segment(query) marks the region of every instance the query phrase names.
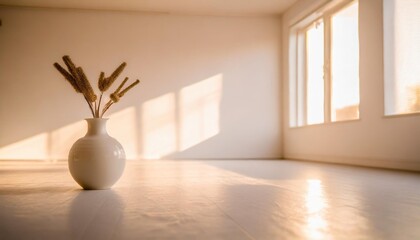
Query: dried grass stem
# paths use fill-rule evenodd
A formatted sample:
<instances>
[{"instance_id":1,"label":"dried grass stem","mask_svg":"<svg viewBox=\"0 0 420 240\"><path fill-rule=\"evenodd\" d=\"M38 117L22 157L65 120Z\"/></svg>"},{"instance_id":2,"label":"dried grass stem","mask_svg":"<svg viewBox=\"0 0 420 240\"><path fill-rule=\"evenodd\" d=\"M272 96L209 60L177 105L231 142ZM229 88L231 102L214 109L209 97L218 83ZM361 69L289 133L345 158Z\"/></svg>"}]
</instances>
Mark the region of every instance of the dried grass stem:
<instances>
[{"instance_id":1,"label":"dried grass stem","mask_svg":"<svg viewBox=\"0 0 420 240\"><path fill-rule=\"evenodd\" d=\"M106 78L104 72L101 72L98 81L98 88L101 93L98 102L97 97L91 85L82 68L76 66L68 55L66 55L62 58L68 70L67 70L57 63L54 63L54 67L58 70L71 85L77 93L82 93L86 102L87 102L90 110L94 118L102 118L104 114L112 105L120 100L120 98L141 81L137 80L124 89L122 89L128 80L128 77L125 78L114 92L110 95L110 99L103 108L102 113L100 110L104 92L108 90L118 77L124 69L127 64L124 62L119 65L110 76Z\"/></svg>"},{"instance_id":2,"label":"dried grass stem","mask_svg":"<svg viewBox=\"0 0 420 240\"><path fill-rule=\"evenodd\" d=\"M81 93L81 91L76 82L75 78L68 72L59 64L58 63L54 63L54 66L64 77L71 85L77 93Z\"/></svg>"},{"instance_id":3,"label":"dried grass stem","mask_svg":"<svg viewBox=\"0 0 420 240\"><path fill-rule=\"evenodd\" d=\"M95 102L97 98L96 94L95 94L93 89L85 74L84 73L83 69L80 67L79 68L78 66L77 71L79 77L80 87L82 89L82 93L85 95L89 102Z\"/></svg>"}]
</instances>

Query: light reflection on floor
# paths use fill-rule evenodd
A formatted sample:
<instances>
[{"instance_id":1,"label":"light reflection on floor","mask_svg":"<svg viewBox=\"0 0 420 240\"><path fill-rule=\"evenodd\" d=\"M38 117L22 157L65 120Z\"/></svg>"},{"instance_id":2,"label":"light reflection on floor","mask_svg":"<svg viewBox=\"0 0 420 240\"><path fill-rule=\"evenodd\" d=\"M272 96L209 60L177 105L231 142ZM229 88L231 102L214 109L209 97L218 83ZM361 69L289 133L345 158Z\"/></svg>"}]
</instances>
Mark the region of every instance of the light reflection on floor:
<instances>
[{"instance_id":1,"label":"light reflection on floor","mask_svg":"<svg viewBox=\"0 0 420 240\"><path fill-rule=\"evenodd\" d=\"M65 162L52 163L40 162L18 162L10 161L0 162L0 239L101 239L157 239L420 239L420 209L420 174L413 173L290 161L236 160L210 160L206 161L130 161L122 178L112 190L98 191L82 191L71 178Z\"/></svg>"},{"instance_id":2,"label":"light reflection on floor","mask_svg":"<svg viewBox=\"0 0 420 240\"><path fill-rule=\"evenodd\" d=\"M322 183L320 180L313 179L309 179L307 182L306 196L305 201L305 205L307 209L307 216L308 214L307 220L306 233L309 238L316 239L325 239L323 232L327 232L328 228L328 224L325 220L325 209L328 205L325 198Z\"/></svg>"}]
</instances>

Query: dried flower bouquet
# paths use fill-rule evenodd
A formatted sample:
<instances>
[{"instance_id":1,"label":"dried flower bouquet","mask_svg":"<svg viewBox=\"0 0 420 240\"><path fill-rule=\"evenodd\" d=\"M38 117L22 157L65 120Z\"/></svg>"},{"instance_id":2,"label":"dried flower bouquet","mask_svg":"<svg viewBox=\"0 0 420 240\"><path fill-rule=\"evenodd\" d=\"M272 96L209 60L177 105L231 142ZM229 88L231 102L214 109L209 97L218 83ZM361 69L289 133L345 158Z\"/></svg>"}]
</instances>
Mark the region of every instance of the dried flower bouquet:
<instances>
[{"instance_id":1,"label":"dried flower bouquet","mask_svg":"<svg viewBox=\"0 0 420 240\"><path fill-rule=\"evenodd\" d=\"M88 104L93 117L96 118L102 118L105 113L113 104L118 102L121 97L140 82L138 79L127 87L123 89L124 85L128 81L128 77L125 78L114 92L110 94L109 98L110 98L101 111L101 102L104 94L111 86L124 69L127 63L123 62L109 77L105 77L105 73L101 72L99 77L98 84L98 88L101 93L100 94L99 101L93 89L82 68L75 65L69 56L66 55L62 58L68 70L64 68L56 62L54 66L64 77L71 85L77 93L82 93L85 99Z\"/></svg>"}]
</instances>

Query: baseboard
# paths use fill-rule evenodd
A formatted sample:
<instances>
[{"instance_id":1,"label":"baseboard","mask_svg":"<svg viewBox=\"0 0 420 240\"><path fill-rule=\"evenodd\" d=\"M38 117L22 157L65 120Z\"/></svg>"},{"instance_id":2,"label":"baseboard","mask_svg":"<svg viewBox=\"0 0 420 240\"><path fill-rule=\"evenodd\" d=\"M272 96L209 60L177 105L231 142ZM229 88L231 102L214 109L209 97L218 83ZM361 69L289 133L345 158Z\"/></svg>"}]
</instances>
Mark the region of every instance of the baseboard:
<instances>
[{"instance_id":1,"label":"baseboard","mask_svg":"<svg viewBox=\"0 0 420 240\"><path fill-rule=\"evenodd\" d=\"M420 160L418 161L397 160L393 159L383 159L363 158L359 158L335 156L325 156L302 154L284 154L284 159L296 160L309 161L330 163L339 164L368 167L380 168L411 171L416 171L416 172L420 171Z\"/></svg>"}]
</instances>

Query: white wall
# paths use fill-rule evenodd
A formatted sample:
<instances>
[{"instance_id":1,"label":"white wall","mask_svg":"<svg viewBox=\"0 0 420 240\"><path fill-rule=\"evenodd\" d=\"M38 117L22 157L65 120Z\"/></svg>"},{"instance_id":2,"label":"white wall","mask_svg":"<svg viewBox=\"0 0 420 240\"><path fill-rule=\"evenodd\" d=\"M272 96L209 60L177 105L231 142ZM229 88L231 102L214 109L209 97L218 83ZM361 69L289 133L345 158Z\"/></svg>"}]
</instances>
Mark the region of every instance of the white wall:
<instances>
[{"instance_id":1,"label":"white wall","mask_svg":"<svg viewBox=\"0 0 420 240\"><path fill-rule=\"evenodd\" d=\"M283 116L283 149L285 158L302 159L372 166L396 168L414 170L420 170L420 115L416 114L397 117L384 117L383 46L382 0L359 0L360 73L360 92L361 96L360 111L361 119L357 121L341 122L295 128L289 128L288 121L288 71L287 54L283 54L283 77L285 81L283 88L283 106L285 110ZM283 52L288 54L288 25L300 19L325 1L301 0L285 13L283 17Z\"/></svg>"},{"instance_id":2,"label":"white wall","mask_svg":"<svg viewBox=\"0 0 420 240\"><path fill-rule=\"evenodd\" d=\"M281 20L274 18L184 16L128 12L94 11L0 7L0 17L3 23L0 30L0 158L6 159L29 158L65 159L69 148L74 141L83 134L85 126L82 119L89 117L89 111L81 96L76 94L52 65L56 61L61 62L61 56L69 54L77 64L83 66L90 80L95 82L101 70L109 74L120 62L125 61L129 64L122 74L134 80L138 77L143 81L141 85L127 94L121 101L112 108L109 129L112 135L122 141L130 158L277 158L281 156L280 129L280 58Z\"/></svg>"}]
</instances>

